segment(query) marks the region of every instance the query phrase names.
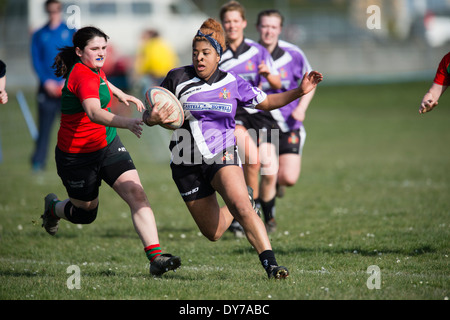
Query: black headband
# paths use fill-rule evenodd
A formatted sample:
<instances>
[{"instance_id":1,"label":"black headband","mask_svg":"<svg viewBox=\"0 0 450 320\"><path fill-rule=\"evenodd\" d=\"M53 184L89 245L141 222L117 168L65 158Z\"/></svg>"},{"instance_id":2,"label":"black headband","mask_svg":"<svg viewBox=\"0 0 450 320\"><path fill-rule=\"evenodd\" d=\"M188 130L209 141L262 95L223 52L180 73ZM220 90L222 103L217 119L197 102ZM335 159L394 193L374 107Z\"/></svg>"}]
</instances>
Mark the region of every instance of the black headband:
<instances>
[{"instance_id":1,"label":"black headband","mask_svg":"<svg viewBox=\"0 0 450 320\"><path fill-rule=\"evenodd\" d=\"M198 30L197 35L195 36L205 37L215 49L218 53L221 58L222 56L223 51L222 47L217 40L212 37L213 33L207 34L207 35Z\"/></svg>"}]
</instances>

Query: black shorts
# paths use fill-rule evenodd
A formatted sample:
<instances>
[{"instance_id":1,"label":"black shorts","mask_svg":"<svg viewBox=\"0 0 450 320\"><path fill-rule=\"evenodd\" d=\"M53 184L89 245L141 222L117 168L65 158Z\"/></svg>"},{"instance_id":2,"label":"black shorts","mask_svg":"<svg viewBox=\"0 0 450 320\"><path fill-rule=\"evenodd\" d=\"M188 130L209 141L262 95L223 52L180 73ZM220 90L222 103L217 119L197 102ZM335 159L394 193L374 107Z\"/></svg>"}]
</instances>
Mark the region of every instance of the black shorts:
<instances>
[{"instance_id":1,"label":"black shorts","mask_svg":"<svg viewBox=\"0 0 450 320\"><path fill-rule=\"evenodd\" d=\"M280 155L285 154L293 154L302 155L304 145L306 137L306 131L302 125L301 128L297 130L290 131L285 133L280 131L280 135L279 152Z\"/></svg>"},{"instance_id":2,"label":"black shorts","mask_svg":"<svg viewBox=\"0 0 450 320\"><path fill-rule=\"evenodd\" d=\"M91 201L97 198L99 193L99 189L102 179L111 187L120 175L126 171L136 169L130 155L121 142L119 136L117 136L107 147L91 153L79 153L75 154L62 152L57 146L55 150L55 158L57 167L57 171L67 191L69 197L84 201Z\"/></svg>"},{"instance_id":3,"label":"black shorts","mask_svg":"<svg viewBox=\"0 0 450 320\"><path fill-rule=\"evenodd\" d=\"M247 130L249 134L258 146L264 142L269 143L278 143L279 136L281 132L277 123L273 118L270 112L259 112L250 114L244 110L245 114L241 113L236 118L236 124L239 125L244 126Z\"/></svg>"},{"instance_id":4,"label":"black shorts","mask_svg":"<svg viewBox=\"0 0 450 320\"><path fill-rule=\"evenodd\" d=\"M223 151L220 155L215 158L215 161L209 161L209 163L202 162L202 164L192 165L177 164L171 163L172 177L184 201L187 202L200 199L205 198L215 193L215 189L212 187L211 182L217 172L223 167L231 165L242 166L236 149L234 146L233 149Z\"/></svg>"}]
</instances>

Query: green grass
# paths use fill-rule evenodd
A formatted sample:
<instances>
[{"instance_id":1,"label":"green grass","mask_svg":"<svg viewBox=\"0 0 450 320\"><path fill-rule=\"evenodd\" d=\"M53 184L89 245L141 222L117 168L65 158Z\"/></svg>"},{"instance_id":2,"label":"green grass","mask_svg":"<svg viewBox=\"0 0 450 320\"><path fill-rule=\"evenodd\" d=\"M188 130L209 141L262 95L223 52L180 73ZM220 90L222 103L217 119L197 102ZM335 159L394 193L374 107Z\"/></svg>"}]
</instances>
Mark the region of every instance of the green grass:
<instances>
[{"instance_id":1,"label":"green grass","mask_svg":"<svg viewBox=\"0 0 450 320\"><path fill-rule=\"evenodd\" d=\"M40 226L44 195L52 191L65 198L66 194L56 173L52 151L48 171L38 176L31 173L29 159L33 146L24 121L12 92L9 104L0 108L0 133L4 159L0 167L0 299L10 300L63 299L246 300L353 299L383 300L428 299L444 300L450 296L449 240L450 236L450 100L448 95L443 97L439 107L431 114L418 116L418 104L430 83L409 83L388 85L320 87L308 113L306 124L308 136L304 151L302 175L297 185L287 191L285 198L277 200L278 231L270 236L278 261L290 269L291 275L285 282L268 281L255 252L245 239L238 240L227 234L217 243L208 242L199 232L183 203L172 180L166 157L168 138L161 142L161 130L146 128L144 137L140 140L124 130L118 132L134 159L156 215L161 245L165 251L181 256L183 266L175 273L171 272L158 279L150 277L146 258L141 244L134 230L127 205L104 183L101 189L99 217L92 225L80 227L63 221L57 236L51 237ZM381 290L369 290L366 284L369 277L365 270L372 265L377 265L381 271ZM69 290L66 285L69 265L78 265L81 271L81 289ZM33 97L28 95L28 101L34 109Z\"/></svg>"}]
</instances>

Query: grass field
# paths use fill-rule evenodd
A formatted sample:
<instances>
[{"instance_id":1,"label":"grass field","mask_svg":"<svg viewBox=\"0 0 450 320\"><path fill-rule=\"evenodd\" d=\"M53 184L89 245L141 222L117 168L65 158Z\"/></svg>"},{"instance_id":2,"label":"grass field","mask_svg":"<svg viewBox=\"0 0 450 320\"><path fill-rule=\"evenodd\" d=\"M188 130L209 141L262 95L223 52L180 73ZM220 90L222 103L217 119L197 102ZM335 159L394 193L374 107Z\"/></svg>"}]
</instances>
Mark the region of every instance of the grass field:
<instances>
[{"instance_id":1,"label":"grass field","mask_svg":"<svg viewBox=\"0 0 450 320\"><path fill-rule=\"evenodd\" d=\"M366 300L447 299L450 295L450 147L450 95L444 96L437 110L423 116L418 115L419 102L430 83L399 84L348 86L324 86L319 89L307 115L306 127L308 135L305 147L301 180L277 204L278 231L270 236L279 263L288 267L292 275L285 281L268 281L255 252L245 239L237 240L229 233L216 243L208 242L199 232L178 194L166 161L168 139L162 142L161 130L147 128L141 141L124 130L118 132L134 159L156 215L162 249L182 257L182 267L175 273L171 272L155 280L148 274L148 264L141 244L134 230L126 204L105 184L101 187L99 216L93 225L80 227L63 221L56 237L49 236L40 225L44 196L51 191L63 198L67 196L56 172L51 149L51 162L47 171L39 175L31 174L29 161L33 143L12 92L9 105L0 107L0 135L3 151L3 162L0 166L0 300L67 299L236 300L308 300L345 299ZM66 269L72 265L79 266L81 274L81 288L70 290L66 284L71 274ZM374 265L380 268L380 289L369 290L367 268ZM28 101L34 110L32 95L28 95Z\"/></svg>"}]
</instances>

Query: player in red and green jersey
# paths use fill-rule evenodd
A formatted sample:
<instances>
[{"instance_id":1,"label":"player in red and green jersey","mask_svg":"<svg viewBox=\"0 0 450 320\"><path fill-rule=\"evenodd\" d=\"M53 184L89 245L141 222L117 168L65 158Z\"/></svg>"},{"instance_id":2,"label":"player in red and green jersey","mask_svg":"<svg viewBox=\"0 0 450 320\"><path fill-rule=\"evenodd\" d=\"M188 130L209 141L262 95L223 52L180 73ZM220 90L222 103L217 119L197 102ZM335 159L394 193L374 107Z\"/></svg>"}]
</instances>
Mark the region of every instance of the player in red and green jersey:
<instances>
[{"instance_id":1,"label":"player in red and green jersey","mask_svg":"<svg viewBox=\"0 0 450 320\"><path fill-rule=\"evenodd\" d=\"M420 106L419 113L423 114L427 112L432 111L434 107L438 105L438 101L442 94L443 94L450 84L450 51L441 61L438 67L434 81L431 87L424 97Z\"/></svg>"},{"instance_id":2,"label":"player in red and green jersey","mask_svg":"<svg viewBox=\"0 0 450 320\"><path fill-rule=\"evenodd\" d=\"M111 113L109 108L113 94L120 101L127 105L131 102L137 106L138 111L144 111L144 105L140 100L123 92L108 82L102 69L106 56L107 42L108 36L95 27L86 27L77 31L73 38L74 47L63 47L55 60L54 67L58 76L62 76L66 79L62 94L61 107L62 115L55 155L58 174L66 188L69 198L61 201L52 193L45 197L45 210L42 216L43 226L49 234L53 235L57 232L60 218L76 224L89 224L96 220L99 202L98 198L100 185L103 180L118 193L130 207L133 223L144 246L145 253L150 261L150 274L159 276L169 270L174 270L180 266L181 262L180 258L167 254L163 254L160 247L154 215L131 157L117 135L116 128L125 128L134 133L139 138L141 134L143 123L141 119L124 117ZM171 110L151 113L150 123L165 122Z\"/></svg>"},{"instance_id":3,"label":"player in red and green jersey","mask_svg":"<svg viewBox=\"0 0 450 320\"><path fill-rule=\"evenodd\" d=\"M92 122L83 108L82 101L92 98L100 100L101 109L105 109L110 111L112 92L110 88L111 84L107 82L105 74L101 69L97 71L88 67L79 60L73 67L67 77L62 93L61 124L58 134L58 147L61 151L69 153L88 153L93 152L105 147L113 141L117 134L115 127L107 126Z\"/></svg>"}]
</instances>

